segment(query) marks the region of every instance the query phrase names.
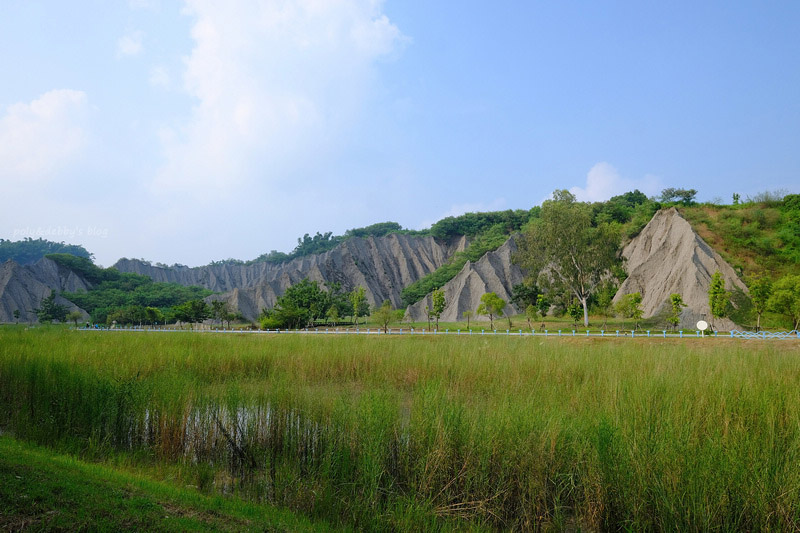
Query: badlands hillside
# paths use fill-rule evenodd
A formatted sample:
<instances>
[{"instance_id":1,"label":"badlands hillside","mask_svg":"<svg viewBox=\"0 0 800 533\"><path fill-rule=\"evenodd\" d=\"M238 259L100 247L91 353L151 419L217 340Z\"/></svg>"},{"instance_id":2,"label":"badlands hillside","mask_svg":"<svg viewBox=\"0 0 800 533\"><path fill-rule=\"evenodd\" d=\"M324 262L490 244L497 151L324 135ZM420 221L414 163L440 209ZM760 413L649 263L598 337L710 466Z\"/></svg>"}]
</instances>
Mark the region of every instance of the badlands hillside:
<instances>
[{"instance_id":1,"label":"badlands hillside","mask_svg":"<svg viewBox=\"0 0 800 533\"><path fill-rule=\"evenodd\" d=\"M454 238L444 242L431 236L391 234L383 237L351 237L327 252L297 258L283 263L219 264L193 268L155 266L145 261L124 259L114 265L119 271L145 275L156 281L203 287L215 292L208 300L224 300L249 320L255 320L262 309L272 307L287 288L305 278L327 284L339 283L344 291L363 285L370 306L376 306L388 299L395 308L402 306L401 290L446 264L454 255L468 246L467 237ZM628 277L619 289L616 299L636 291L642 293L645 318L663 314L669 294L679 292L688 305L681 315L681 327L692 327L698 319L710 317L707 294L711 275L719 269L728 287L743 292L748 291L732 267L700 237L674 207L657 212L650 222L622 250ZM517 247L512 236L496 250L487 253L477 261L467 262L456 276L443 286L447 303L441 321L463 320L463 311L476 309L483 293L494 292L509 303L513 285L522 282L524 274L512 259ZM50 291L71 292L90 289L92 285L78 274L45 258L32 265L22 266L8 260L0 270L0 322L13 322L13 310L22 310L22 321L35 321L33 311ZM430 295L406 308L407 320L425 321L425 307L431 305ZM508 303L505 314L516 314L521 311ZM716 324L724 330L735 326L731 321ZM64 304L74 309L74 305L64 300Z\"/></svg>"},{"instance_id":2,"label":"badlands hillside","mask_svg":"<svg viewBox=\"0 0 800 533\"><path fill-rule=\"evenodd\" d=\"M210 297L211 299L227 301L247 319L255 320L262 308L271 308L288 287L306 278L326 284L338 282L345 292L362 285L366 290L367 300L371 306L379 305L385 300L389 300L395 308L401 306L401 289L442 266L455 253L466 248L466 239L462 237L443 244L429 235L424 237L392 234L384 237L350 238L329 252L297 258L288 262L277 264L261 262L249 265L225 264L192 268L182 267L156 267L138 260L122 260L113 266L122 272L132 272L149 276L157 281L175 282L184 285L198 285L223 294Z\"/></svg>"}]
</instances>

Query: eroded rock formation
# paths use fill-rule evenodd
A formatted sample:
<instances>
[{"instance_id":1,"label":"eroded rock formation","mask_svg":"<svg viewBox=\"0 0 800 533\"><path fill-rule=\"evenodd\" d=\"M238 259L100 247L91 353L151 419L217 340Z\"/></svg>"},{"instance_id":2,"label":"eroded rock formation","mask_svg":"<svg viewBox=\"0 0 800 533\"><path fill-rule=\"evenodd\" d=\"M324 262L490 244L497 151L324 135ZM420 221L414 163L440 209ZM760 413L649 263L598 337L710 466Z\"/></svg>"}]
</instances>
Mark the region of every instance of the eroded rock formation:
<instances>
[{"instance_id":1,"label":"eroded rock formation","mask_svg":"<svg viewBox=\"0 0 800 533\"><path fill-rule=\"evenodd\" d=\"M49 259L43 258L31 265L22 266L11 260L5 262L0 268L0 322L13 322L17 321L13 315L17 309L20 313L19 322L34 322L38 321L34 310L40 307L41 301L49 295L54 289L58 293L66 291L88 290L90 286L85 280L70 270L61 266ZM88 318L87 313L62 297L57 296L56 303L66 306L70 312L76 310L81 312L84 320Z\"/></svg>"},{"instance_id":2,"label":"eroded rock formation","mask_svg":"<svg viewBox=\"0 0 800 533\"><path fill-rule=\"evenodd\" d=\"M254 321L261 309L274 306L277 299L290 286L305 278L323 283L339 282L345 292L361 285L365 287L367 300L372 307L388 300L396 307L401 305L401 289L440 267L456 252L465 248L467 239L461 238L449 243L440 243L433 238L393 234L385 237L351 238L326 253L297 258L282 264L258 263L247 265L224 264L192 268L184 267L160 267L136 260L121 260L114 266L124 272L133 272L149 276L156 281L174 282L184 285L198 285L223 294L210 297L227 301L247 318Z\"/></svg>"},{"instance_id":3,"label":"eroded rock formation","mask_svg":"<svg viewBox=\"0 0 800 533\"><path fill-rule=\"evenodd\" d=\"M629 275L618 291L614 301L619 301L624 295L636 292L642 293L642 307L645 318L669 313L669 294L678 293L687 305L680 315L680 328L693 328L701 318L711 323L708 292L711 278L716 271L720 271L729 290L736 289L747 292L747 288L730 265L699 236L674 207L657 212L649 223L623 250L623 256L627 259L626 268ZM716 329L729 330L737 326L727 318L713 321Z\"/></svg>"},{"instance_id":4,"label":"eroded rock formation","mask_svg":"<svg viewBox=\"0 0 800 533\"><path fill-rule=\"evenodd\" d=\"M458 274L442 287L445 294L446 307L439 321L463 321L463 311L470 310L474 312L479 307L481 295L490 292L494 292L507 303L503 313L507 315L520 313L510 301L511 291L513 286L522 282L523 274L520 268L510 260L517 247L515 241L511 237L499 249L487 253L476 262L467 262ZM425 307L433 307L430 293L426 298L408 307L405 314L407 321L427 321ZM489 321L488 316L475 315L472 320Z\"/></svg>"}]
</instances>

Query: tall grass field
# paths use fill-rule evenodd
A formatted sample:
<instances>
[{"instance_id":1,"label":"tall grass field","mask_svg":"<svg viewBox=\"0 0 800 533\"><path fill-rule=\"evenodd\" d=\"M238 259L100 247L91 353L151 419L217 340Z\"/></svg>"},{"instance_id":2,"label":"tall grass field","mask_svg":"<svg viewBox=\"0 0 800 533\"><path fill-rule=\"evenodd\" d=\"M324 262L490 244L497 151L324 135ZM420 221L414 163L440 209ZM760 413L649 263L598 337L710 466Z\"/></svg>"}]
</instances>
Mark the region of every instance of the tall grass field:
<instances>
[{"instance_id":1,"label":"tall grass field","mask_svg":"<svg viewBox=\"0 0 800 533\"><path fill-rule=\"evenodd\" d=\"M339 527L373 531L516 530L792 530L800 528L800 345L794 340L766 341L723 339L626 339L459 336L328 336L76 331L0 328L0 429L16 438L129 470L153 472L176 485L285 508Z\"/></svg>"}]
</instances>

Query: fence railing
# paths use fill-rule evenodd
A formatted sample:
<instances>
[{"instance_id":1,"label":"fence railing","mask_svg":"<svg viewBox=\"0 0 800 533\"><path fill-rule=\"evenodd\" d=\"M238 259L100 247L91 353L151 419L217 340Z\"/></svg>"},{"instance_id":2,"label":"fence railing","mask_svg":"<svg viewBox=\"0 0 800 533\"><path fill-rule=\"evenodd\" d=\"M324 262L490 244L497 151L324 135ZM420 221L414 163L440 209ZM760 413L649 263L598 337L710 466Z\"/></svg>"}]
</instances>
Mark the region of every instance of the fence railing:
<instances>
[{"instance_id":1,"label":"fence railing","mask_svg":"<svg viewBox=\"0 0 800 533\"><path fill-rule=\"evenodd\" d=\"M435 335L460 336L481 335L527 337L586 337L617 338L621 337L634 338L694 338L725 337L757 340L778 339L800 339L800 334L797 330L778 332L759 331L753 332L733 330L728 333L694 331L694 332L659 330L634 331L630 330L546 330L532 331L519 329L515 330L457 329L432 330L412 328L388 328L385 333L382 328L311 328L287 330L254 330L215 328L206 328L194 330L174 328L167 326L130 326L113 328L81 327L77 329L84 331L182 332L193 331L197 333L274 334L335 335Z\"/></svg>"}]
</instances>

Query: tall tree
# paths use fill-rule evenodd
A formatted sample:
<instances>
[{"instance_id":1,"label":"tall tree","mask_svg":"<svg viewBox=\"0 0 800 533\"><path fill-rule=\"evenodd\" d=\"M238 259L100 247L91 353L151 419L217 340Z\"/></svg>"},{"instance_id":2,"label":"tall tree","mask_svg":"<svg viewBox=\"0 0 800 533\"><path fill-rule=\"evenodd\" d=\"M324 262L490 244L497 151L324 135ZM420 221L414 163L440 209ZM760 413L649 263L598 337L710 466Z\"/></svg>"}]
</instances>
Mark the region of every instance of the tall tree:
<instances>
[{"instance_id":1,"label":"tall tree","mask_svg":"<svg viewBox=\"0 0 800 533\"><path fill-rule=\"evenodd\" d=\"M437 289L432 292L431 296L432 300L432 307L430 313L431 316L435 319L436 329L438 332L438 327L439 319L444 310L446 306L446 303L444 291L441 289Z\"/></svg>"},{"instance_id":2,"label":"tall tree","mask_svg":"<svg viewBox=\"0 0 800 533\"><path fill-rule=\"evenodd\" d=\"M506 302L500 298L495 292L490 292L482 295L480 304L477 309L477 314L486 315L490 318L490 328L494 331L493 322L494 317L503 317L503 310L506 304Z\"/></svg>"},{"instance_id":3,"label":"tall tree","mask_svg":"<svg viewBox=\"0 0 800 533\"><path fill-rule=\"evenodd\" d=\"M731 293L725 289L725 281L720 272L716 271L712 276L709 288L709 305L712 317L712 329L714 329L713 320L727 316Z\"/></svg>"},{"instance_id":4,"label":"tall tree","mask_svg":"<svg viewBox=\"0 0 800 533\"><path fill-rule=\"evenodd\" d=\"M349 298L353 308L353 318L356 326L358 326L358 318L362 313L362 309L366 301L365 291L364 287L360 286L351 292Z\"/></svg>"},{"instance_id":5,"label":"tall tree","mask_svg":"<svg viewBox=\"0 0 800 533\"><path fill-rule=\"evenodd\" d=\"M749 285L749 292L754 310L757 316L757 320L756 331L760 331L760 320L762 315L767 308L770 297L772 293L772 280L764 273L761 274L751 279Z\"/></svg>"},{"instance_id":6,"label":"tall tree","mask_svg":"<svg viewBox=\"0 0 800 533\"><path fill-rule=\"evenodd\" d=\"M20 311L17 309L13 311L13 317L14 317L16 322L18 323L21 315Z\"/></svg>"},{"instance_id":7,"label":"tall tree","mask_svg":"<svg viewBox=\"0 0 800 533\"><path fill-rule=\"evenodd\" d=\"M793 330L800 328L800 275L790 274L782 277L773 285L773 292L769 300L769 307L776 312L782 314L791 320Z\"/></svg>"},{"instance_id":8,"label":"tall tree","mask_svg":"<svg viewBox=\"0 0 800 533\"><path fill-rule=\"evenodd\" d=\"M575 196L565 190L558 190L553 193L553 199L545 201L542 206L540 217L531 221L519 243L519 249L515 257L518 264L529 272L529 276L540 285L567 291L574 295L583 307L584 326L589 326L588 301L611 268L618 260L619 233L609 224L593 225L590 204L576 202Z\"/></svg>"}]
</instances>

